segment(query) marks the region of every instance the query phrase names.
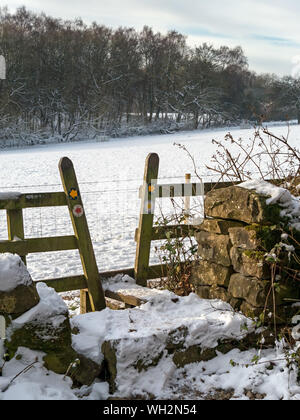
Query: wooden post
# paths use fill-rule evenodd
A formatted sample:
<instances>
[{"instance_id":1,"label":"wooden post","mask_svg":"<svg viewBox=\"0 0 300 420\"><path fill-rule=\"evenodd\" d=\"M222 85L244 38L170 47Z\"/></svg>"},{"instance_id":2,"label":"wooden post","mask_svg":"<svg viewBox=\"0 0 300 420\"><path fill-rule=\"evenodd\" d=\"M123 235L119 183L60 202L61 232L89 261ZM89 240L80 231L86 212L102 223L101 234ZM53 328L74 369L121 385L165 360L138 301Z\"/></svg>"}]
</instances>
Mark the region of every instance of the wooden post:
<instances>
[{"instance_id":1,"label":"wooden post","mask_svg":"<svg viewBox=\"0 0 300 420\"><path fill-rule=\"evenodd\" d=\"M139 224L137 235L137 240L136 255L134 269L134 273L137 284L144 286L147 286L147 281L149 265L151 243L154 213L155 207L155 198L159 164L159 157L156 153L152 153L147 156L145 165L144 180L141 199L142 199L141 206Z\"/></svg>"},{"instance_id":2,"label":"wooden post","mask_svg":"<svg viewBox=\"0 0 300 420\"><path fill-rule=\"evenodd\" d=\"M92 312L91 304L90 302L88 289L81 289L80 292L80 313L83 314L87 313Z\"/></svg>"},{"instance_id":3,"label":"wooden post","mask_svg":"<svg viewBox=\"0 0 300 420\"><path fill-rule=\"evenodd\" d=\"M7 220L8 236L8 240L13 241L18 238L19 239L24 240L24 229L23 216L22 209L17 209L19 210L7 210ZM24 255L20 255L20 256L26 266L26 256Z\"/></svg>"},{"instance_id":4,"label":"wooden post","mask_svg":"<svg viewBox=\"0 0 300 420\"><path fill-rule=\"evenodd\" d=\"M104 293L102 287L91 239L85 214L78 184L72 161L66 157L65 157L60 160L59 165L60 174L73 227L78 243L78 247L85 277L87 282L91 307L92 311L100 311L106 307Z\"/></svg>"},{"instance_id":5,"label":"wooden post","mask_svg":"<svg viewBox=\"0 0 300 420\"><path fill-rule=\"evenodd\" d=\"M185 219L185 224L187 224L189 223L190 211L190 196L186 196L184 200L185 208L184 207ZM190 184L191 180L191 174L185 174L185 184Z\"/></svg>"}]
</instances>

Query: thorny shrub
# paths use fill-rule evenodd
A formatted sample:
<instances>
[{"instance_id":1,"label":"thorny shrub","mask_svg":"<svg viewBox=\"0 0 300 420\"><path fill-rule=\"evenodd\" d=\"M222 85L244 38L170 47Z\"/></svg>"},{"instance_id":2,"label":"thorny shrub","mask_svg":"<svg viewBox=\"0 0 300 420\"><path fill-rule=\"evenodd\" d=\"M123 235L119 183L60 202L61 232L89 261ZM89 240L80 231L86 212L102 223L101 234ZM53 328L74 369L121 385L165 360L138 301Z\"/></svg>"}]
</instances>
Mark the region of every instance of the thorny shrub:
<instances>
[{"instance_id":1,"label":"thorny shrub","mask_svg":"<svg viewBox=\"0 0 300 420\"><path fill-rule=\"evenodd\" d=\"M227 181L237 183L251 179L257 178L274 183L289 190L295 196L300 196L300 151L290 144L289 137L290 131L288 126L286 135L278 136L271 132L265 127L257 127L254 132L253 137L246 141L240 138L236 140L230 132L225 137L224 141L212 140L217 148L216 152L212 157L212 164L205 167L218 177L218 182ZM272 298L273 304L273 319L275 333L277 333L276 320L275 292L280 290L281 281L300 281L299 264L299 251L300 247L299 240L294 231L289 228L288 223L281 223L274 227L282 232L280 241L271 249L265 249L264 259L270 265L271 273L271 285L269 294ZM264 323L266 319L267 304L258 322Z\"/></svg>"},{"instance_id":2,"label":"thorny shrub","mask_svg":"<svg viewBox=\"0 0 300 420\"><path fill-rule=\"evenodd\" d=\"M230 132L225 136L224 141L212 140L213 144L216 145L216 152L212 157L212 162L213 166L208 165L205 167L217 176L217 182L225 181L240 182L255 178L259 178L265 180L277 180L277 183L286 188L295 195L299 195L299 188L296 187L300 182L300 152L297 148L292 146L289 141L289 127L286 136L278 136L270 132L268 128L260 127L255 129L253 137L247 141L241 138L235 139Z\"/></svg>"},{"instance_id":3,"label":"thorny shrub","mask_svg":"<svg viewBox=\"0 0 300 420\"><path fill-rule=\"evenodd\" d=\"M192 216L193 208L187 212L184 208L184 204L171 199L172 207L172 213L164 214L161 209L159 216L154 224L154 231L157 227L157 232L162 228L168 228L166 235L166 239L159 245L155 246L155 251L162 265L166 267L166 271L162 273L161 282L162 287L175 293L180 296L185 296L194 291L191 279L192 267L198 257L197 250L197 245L193 237L193 227L188 224ZM179 225L182 226L179 230L175 227Z\"/></svg>"}]
</instances>

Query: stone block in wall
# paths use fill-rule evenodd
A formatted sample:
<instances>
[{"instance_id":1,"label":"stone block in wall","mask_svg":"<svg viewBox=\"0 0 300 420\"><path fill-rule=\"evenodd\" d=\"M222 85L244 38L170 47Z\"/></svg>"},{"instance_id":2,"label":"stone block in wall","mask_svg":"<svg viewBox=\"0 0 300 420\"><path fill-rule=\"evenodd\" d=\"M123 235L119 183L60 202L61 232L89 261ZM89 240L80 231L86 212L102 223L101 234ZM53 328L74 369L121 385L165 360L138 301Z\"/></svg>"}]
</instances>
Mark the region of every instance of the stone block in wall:
<instances>
[{"instance_id":1,"label":"stone block in wall","mask_svg":"<svg viewBox=\"0 0 300 420\"><path fill-rule=\"evenodd\" d=\"M226 287L228 286L231 274L233 274L232 267L226 267L222 265L209 261L201 260L194 267L192 272L191 281L193 285L216 285Z\"/></svg>"},{"instance_id":2,"label":"stone block in wall","mask_svg":"<svg viewBox=\"0 0 300 420\"><path fill-rule=\"evenodd\" d=\"M231 276L228 291L233 297L242 299L254 307L262 307L266 306L272 308L273 306L273 292L270 293L271 287L271 281L258 279L255 277L247 277L237 273ZM299 298L299 286L296 284L280 284L279 287L274 290L275 296L275 305L284 305L290 299L294 300Z\"/></svg>"},{"instance_id":3,"label":"stone block in wall","mask_svg":"<svg viewBox=\"0 0 300 420\"><path fill-rule=\"evenodd\" d=\"M208 193L205 200L205 214L209 217L241 221L250 224L254 223L263 224L267 224L277 223L280 216L280 207L277 205L267 205L266 201L268 197L242 187L232 186L231 187L213 190Z\"/></svg>"},{"instance_id":4,"label":"stone block in wall","mask_svg":"<svg viewBox=\"0 0 300 420\"><path fill-rule=\"evenodd\" d=\"M233 297L229 294L230 297L228 301L227 302L231 305L234 310L239 311L240 311L241 303L242 305L243 301L242 299L235 298Z\"/></svg>"},{"instance_id":5,"label":"stone block in wall","mask_svg":"<svg viewBox=\"0 0 300 420\"><path fill-rule=\"evenodd\" d=\"M12 291L0 292L0 314L9 315L15 318L22 314L33 307L39 303L39 298L38 294L36 290L36 286L33 282L29 285L19 285Z\"/></svg>"},{"instance_id":6,"label":"stone block in wall","mask_svg":"<svg viewBox=\"0 0 300 420\"><path fill-rule=\"evenodd\" d=\"M232 246L230 239L228 235L222 235L201 231L195 234L195 237L198 244L198 254L205 260L211 261L224 266L231 267L230 250Z\"/></svg>"},{"instance_id":7,"label":"stone block in wall","mask_svg":"<svg viewBox=\"0 0 300 420\"><path fill-rule=\"evenodd\" d=\"M12 358L19 347L25 347L32 350L41 351L45 353L44 359L45 365L48 369L60 374L66 373L69 365L76 359L76 355L74 351L71 347L71 331L68 314L68 310L64 302L61 297L57 295L54 289L49 288L43 283L37 284L37 290L40 300L38 304L19 317L14 319L6 331L6 340L5 344L8 353Z\"/></svg>"},{"instance_id":8,"label":"stone block in wall","mask_svg":"<svg viewBox=\"0 0 300 420\"><path fill-rule=\"evenodd\" d=\"M229 228L229 234L231 241L233 245L238 247L251 250L256 249L263 249L267 251L273 248L273 246L281 240L281 232L275 229L271 226L264 226L256 224L252 224L244 227L235 227Z\"/></svg>"},{"instance_id":9,"label":"stone block in wall","mask_svg":"<svg viewBox=\"0 0 300 420\"><path fill-rule=\"evenodd\" d=\"M229 229L234 228L242 228L246 225L245 224L241 222L228 220L220 219L211 219L205 218L201 225L197 226L197 230L198 229L202 231L206 231L212 233L223 234L227 235L229 233Z\"/></svg>"},{"instance_id":10,"label":"stone block in wall","mask_svg":"<svg viewBox=\"0 0 300 420\"><path fill-rule=\"evenodd\" d=\"M253 319L258 318L264 313L264 324L274 324L274 318L273 307L268 308L260 307L255 307L245 301L243 301L240 307L241 312L246 316ZM292 305L281 305L276 307L275 318L277 324L289 324L294 316L297 315L299 307L298 309Z\"/></svg>"},{"instance_id":11,"label":"stone block in wall","mask_svg":"<svg viewBox=\"0 0 300 420\"><path fill-rule=\"evenodd\" d=\"M244 302L240 299L234 298L228 291L228 289L214 285L212 286L206 286L198 285L196 286L195 287L195 291L198 296L203 299L219 299L224 301L228 303L232 306L233 309L238 310L240 309L241 303Z\"/></svg>"},{"instance_id":12,"label":"stone block in wall","mask_svg":"<svg viewBox=\"0 0 300 420\"><path fill-rule=\"evenodd\" d=\"M245 250L241 248L235 246L230 249L230 255L234 271L242 274L245 276L255 277L259 279L271 279L271 273L269 265L264 261L264 252L257 251L253 250Z\"/></svg>"},{"instance_id":13,"label":"stone block in wall","mask_svg":"<svg viewBox=\"0 0 300 420\"><path fill-rule=\"evenodd\" d=\"M263 307L265 304L271 284L269 281L260 280L254 277L247 277L237 273L232 275L230 281L228 289L229 293L235 298L243 299L250 304L255 307Z\"/></svg>"},{"instance_id":14,"label":"stone block in wall","mask_svg":"<svg viewBox=\"0 0 300 420\"><path fill-rule=\"evenodd\" d=\"M211 286L209 286L195 285L195 293L202 299L210 299L210 290Z\"/></svg>"},{"instance_id":15,"label":"stone block in wall","mask_svg":"<svg viewBox=\"0 0 300 420\"><path fill-rule=\"evenodd\" d=\"M226 288L215 286L211 286L210 289L210 299L219 299L224 301L227 302L230 300L231 296Z\"/></svg>"},{"instance_id":16,"label":"stone block in wall","mask_svg":"<svg viewBox=\"0 0 300 420\"><path fill-rule=\"evenodd\" d=\"M250 318L259 318L264 311L266 309L263 307L255 307L247 302L248 301L243 301L240 307L241 312L246 316ZM267 310L265 316L270 319L268 316L268 315L270 312L271 311Z\"/></svg>"},{"instance_id":17,"label":"stone block in wall","mask_svg":"<svg viewBox=\"0 0 300 420\"><path fill-rule=\"evenodd\" d=\"M200 298L205 299L219 299L224 301L227 302L230 300L231 296L228 292L226 288L220 287L215 285L213 286L207 286L197 285L195 289L196 293Z\"/></svg>"},{"instance_id":18,"label":"stone block in wall","mask_svg":"<svg viewBox=\"0 0 300 420\"><path fill-rule=\"evenodd\" d=\"M43 359L44 365L47 369L59 374L68 374L79 383L85 385L90 385L100 373L102 369L102 364L98 365L88 358L76 352L72 347L72 336L69 318L68 309L62 298L56 293L54 289L48 287L43 283L39 283L36 288L39 299L39 303L19 317L13 320L6 329L6 339L5 344L6 350L11 358L16 354L19 347L24 347L35 351L39 351L44 353Z\"/></svg>"},{"instance_id":19,"label":"stone block in wall","mask_svg":"<svg viewBox=\"0 0 300 420\"><path fill-rule=\"evenodd\" d=\"M0 314L6 317L9 316L15 318L27 311L38 304L40 299L34 283L26 267L21 259L18 255L8 253L0 254Z\"/></svg>"}]
</instances>

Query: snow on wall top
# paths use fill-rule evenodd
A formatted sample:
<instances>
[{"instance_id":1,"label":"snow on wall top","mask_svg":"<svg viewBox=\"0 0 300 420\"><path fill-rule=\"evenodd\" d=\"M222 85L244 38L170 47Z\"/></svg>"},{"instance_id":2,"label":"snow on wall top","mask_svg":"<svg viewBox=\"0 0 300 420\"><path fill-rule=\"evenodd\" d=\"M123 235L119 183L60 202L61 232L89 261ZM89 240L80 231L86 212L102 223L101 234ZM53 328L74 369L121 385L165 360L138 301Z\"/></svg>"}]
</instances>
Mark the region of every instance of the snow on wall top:
<instances>
[{"instance_id":1,"label":"snow on wall top","mask_svg":"<svg viewBox=\"0 0 300 420\"><path fill-rule=\"evenodd\" d=\"M26 323L34 321L45 322L52 323L54 327L58 327L66 318L68 311L67 307L62 297L58 295L54 289L49 287L44 283L37 283L37 291L40 298L40 302L35 306L13 321L10 328L13 330L21 327Z\"/></svg>"},{"instance_id":2,"label":"snow on wall top","mask_svg":"<svg viewBox=\"0 0 300 420\"><path fill-rule=\"evenodd\" d=\"M7 253L3 253L5 254L0 254L0 292L9 292L15 289L17 286L22 285L28 286L33 283L30 275L21 259L18 255Z\"/></svg>"},{"instance_id":3,"label":"snow on wall top","mask_svg":"<svg viewBox=\"0 0 300 420\"><path fill-rule=\"evenodd\" d=\"M261 180L257 180L253 179L239 184L239 187L254 190L259 194L269 197L266 201L267 205L273 204L277 204L282 207L281 216L290 219L290 226L295 229L300 231L300 202L299 198L293 196L287 189L280 187L274 185L268 182Z\"/></svg>"},{"instance_id":4,"label":"snow on wall top","mask_svg":"<svg viewBox=\"0 0 300 420\"><path fill-rule=\"evenodd\" d=\"M241 325L247 325L250 331L252 327L253 322L241 314L234 312L230 305L219 300L208 301L201 299L193 293L186 297L179 297L173 293L165 290L155 296L151 297L147 303L133 309L122 311L117 311L107 308L100 312L89 313L72 318L71 325L79 330L79 334L73 335L73 349L98 363L104 359L101 350L101 346L104 341L121 339L132 343L131 354L135 354L148 343L153 342L153 336L163 347L170 331L176 331L182 327L186 328L188 332L185 341L185 346L199 345L203 348L214 348L220 339L229 339L234 337L239 340L248 334L241 331Z\"/></svg>"},{"instance_id":5,"label":"snow on wall top","mask_svg":"<svg viewBox=\"0 0 300 420\"><path fill-rule=\"evenodd\" d=\"M102 284L104 291L108 290L112 292L117 292L123 295L131 295L133 294L136 298L147 301L149 299L164 293L165 292L161 290L148 288L137 285L134 279L127 275L120 274L112 278L105 279Z\"/></svg>"}]
</instances>

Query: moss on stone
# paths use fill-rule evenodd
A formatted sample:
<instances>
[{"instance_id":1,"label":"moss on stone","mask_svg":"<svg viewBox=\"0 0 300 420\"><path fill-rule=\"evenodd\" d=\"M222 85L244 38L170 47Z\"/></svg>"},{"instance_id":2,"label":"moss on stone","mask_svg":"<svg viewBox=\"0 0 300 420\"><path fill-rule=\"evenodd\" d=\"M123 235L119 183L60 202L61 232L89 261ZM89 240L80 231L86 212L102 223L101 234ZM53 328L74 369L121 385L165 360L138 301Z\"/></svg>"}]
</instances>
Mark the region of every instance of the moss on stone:
<instances>
[{"instance_id":1,"label":"moss on stone","mask_svg":"<svg viewBox=\"0 0 300 420\"><path fill-rule=\"evenodd\" d=\"M56 373L63 374L67 372L69 365L78 357L72 348L71 331L68 317L66 318L59 327L54 327L52 323L34 321L23 325L22 327L14 330L10 333L8 338L4 343L10 358L14 357L19 347L25 347L33 350L42 352L46 354L43 359L45 363L46 368Z\"/></svg>"},{"instance_id":2,"label":"moss on stone","mask_svg":"<svg viewBox=\"0 0 300 420\"><path fill-rule=\"evenodd\" d=\"M59 327L54 327L52 323L42 323L35 321L25 324L20 328L14 330L8 340L6 340L6 346L9 350L11 352L15 353L18 347L20 346L47 353L53 352L71 345L71 331L68 317Z\"/></svg>"},{"instance_id":3,"label":"moss on stone","mask_svg":"<svg viewBox=\"0 0 300 420\"><path fill-rule=\"evenodd\" d=\"M204 349L204 350L199 346L195 345L188 348L184 350L179 350L174 352L173 361L176 366L176 367L181 368L188 364L203 361L207 361L212 359L217 356L216 349L210 348L212 349Z\"/></svg>"},{"instance_id":4,"label":"moss on stone","mask_svg":"<svg viewBox=\"0 0 300 420\"><path fill-rule=\"evenodd\" d=\"M169 332L168 335L166 342L166 349L170 352L174 351L174 350L182 348L184 344L186 338L188 334L188 330L187 326L182 326Z\"/></svg>"},{"instance_id":5,"label":"moss on stone","mask_svg":"<svg viewBox=\"0 0 300 420\"><path fill-rule=\"evenodd\" d=\"M114 394L116 390L117 365L116 349L115 348L110 341L105 341L102 345L101 349L104 356L105 362L107 366L107 369L109 376L108 380L109 384L109 390L111 394ZM119 341L121 340L117 340L117 344Z\"/></svg>"},{"instance_id":6,"label":"moss on stone","mask_svg":"<svg viewBox=\"0 0 300 420\"><path fill-rule=\"evenodd\" d=\"M271 222L269 223L272 224L276 221L280 220L280 219L284 220L281 218L281 214L282 208L277 204L266 204L266 202L264 206L263 204L264 211L264 215L267 220ZM262 196L262 201L266 200L266 196Z\"/></svg>"},{"instance_id":7,"label":"moss on stone","mask_svg":"<svg viewBox=\"0 0 300 420\"><path fill-rule=\"evenodd\" d=\"M261 334L259 335L254 332L247 334L244 339L238 340L234 339L230 340L218 340L218 344L215 348L205 349L204 350L199 346L196 345L180 351L175 351L173 358L173 361L177 368L181 368L188 364L197 362L206 361L210 360L217 356L217 351L225 354L234 349L238 349L242 351L248 350L250 348L266 348L270 347L274 345L274 337L271 330L265 330L264 333L264 342L263 346L260 342Z\"/></svg>"},{"instance_id":8,"label":"moss on stone","mask_svg":"<svg viewBox=\"0 0 300 420\"><path fill-rule=\"evenodd\" d=\"M134 366L138 371L140 374L143 370L146 371L151 367L154 367L158 365L159 362L163 356L164 352L162 351L156 357L152 357L154 358L149 360L148 359L144 360L145 359L139 359Z\"/></svg>"},{"instance_id":9,"label":"moss on stone","mask_svg":"<svg viewBox=\"0 0 300 420\"><path fill-rule=\"evenodd\" d=\"M28 286L22 285L18 285L14 290L7 292L0 292L0 312L10 315L15 318L21 315L30 309L38 304L40 299L36 289L36 284L32 284Z\"/></svg>"},{"instance_id":10,"label":"moss on stone","mask_svg":"<svg viewBox=\"0 0 300 420\"><path fill-rule=\"evenodd\" d=\"M274 246L274 245L280 241L282 231L281 230L279 226L275 225L268 225L252 224L245 227L245 230L250 231L254 231L258 240L260 243L259 247L264 249L266 251L270 251Z\"/></svg>"},{"instance_id":11,"label":"moss on stone","mask_svg":"<svg viewBox=\"0 0 300 420\"><path fill-rule=\"evenodd\" d=\"M43 358L45 365L46 368L58 374L66 374L71 364L75 362L77 355L74 350L70 347L66 347L63 349L57 350L54 352L50 352Z\"/></svg>"},{"instance_id":12,"label":"moss on stone","mask_svg":"<svg viewBox=\"0 0 300 420\"><path fill-rule=\"evenodd\" d=\"M258 348L260 349L265 348L269 348L274 346L275 337L274 336L274 332L272 328L265 328L265 330L259 334L252 332L246 335L243 339L239 340L231 340L219 341L216 350L224 354L225 354L234 349L238 349L241 351L245 351L251 348ZM260 341L263 337L263 343Z\"/></svg>"},{"instance_id":13,"label":"moss on stone","mask_svg":"<svg viewBox=\"0 0 300 420\"><path fill-rule=\"evenodd\" d=\"M243 254L249 258L255 260L256 262L260 262L264 260L265 253L263 251L255 250L242 250Z\"/></svg>"}]
</instances>

